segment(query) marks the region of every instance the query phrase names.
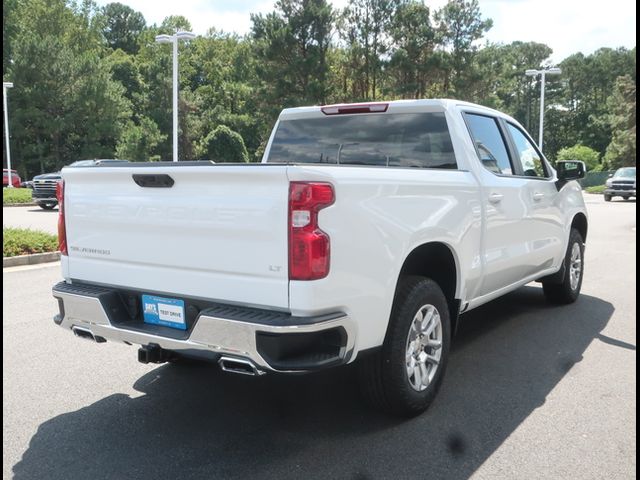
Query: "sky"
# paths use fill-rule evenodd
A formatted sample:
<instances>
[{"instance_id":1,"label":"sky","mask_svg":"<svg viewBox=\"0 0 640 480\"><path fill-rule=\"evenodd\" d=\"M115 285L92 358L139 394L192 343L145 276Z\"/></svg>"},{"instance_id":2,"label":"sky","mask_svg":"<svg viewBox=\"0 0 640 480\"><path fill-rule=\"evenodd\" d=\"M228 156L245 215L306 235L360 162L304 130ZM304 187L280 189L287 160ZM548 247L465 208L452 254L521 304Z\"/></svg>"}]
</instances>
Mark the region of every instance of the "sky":
<instances>
[{"instance_id":1,"label":"sky","mask_svg":"<svg viewBox=\"0 0 640 480\"><path fill-rule=\"evenodd\" d=\"M488 41L506 43L518 40L545 43L553 49L552 63L556 63L576 52L591 53L601 47L634 47L636 35L636 4L634 0L479 0L480 8L484 18L493 18L494 26L485 37ZM239 34L246 34L251 28L250 13L266 13L273 10L274 0L181 0L177 2L150 0L116 0L142 13L149 24L160 24L164 18L170 15L182 15L190 21L195 33L204 35L210 27L229 32L233 31ZM424 0L433 10L442 7L447 0ZM333 0L334 7L343 8L349 0ZM107 4L110 0L98 0L99 5Z\"/></svg>"}]
</instances>

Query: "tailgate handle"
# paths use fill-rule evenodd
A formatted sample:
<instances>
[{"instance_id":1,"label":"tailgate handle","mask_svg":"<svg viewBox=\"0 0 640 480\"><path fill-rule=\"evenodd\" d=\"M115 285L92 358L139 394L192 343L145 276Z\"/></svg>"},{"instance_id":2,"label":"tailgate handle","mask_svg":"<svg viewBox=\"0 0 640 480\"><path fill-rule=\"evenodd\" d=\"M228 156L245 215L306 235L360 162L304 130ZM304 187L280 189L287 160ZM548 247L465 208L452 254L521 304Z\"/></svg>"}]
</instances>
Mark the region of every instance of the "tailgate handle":
<instances>
[{"instance_id":1,"label":"tailgate handle","mask_svg":"<svg viewBox=\"0 0 640 480\"><path fill-rule=\"evenodd\" d=\"M166 174L133 174L132 177L135 183L141 187L152 188L171 188L175 183L172 177Z\"/></svg>"}]
</instances>

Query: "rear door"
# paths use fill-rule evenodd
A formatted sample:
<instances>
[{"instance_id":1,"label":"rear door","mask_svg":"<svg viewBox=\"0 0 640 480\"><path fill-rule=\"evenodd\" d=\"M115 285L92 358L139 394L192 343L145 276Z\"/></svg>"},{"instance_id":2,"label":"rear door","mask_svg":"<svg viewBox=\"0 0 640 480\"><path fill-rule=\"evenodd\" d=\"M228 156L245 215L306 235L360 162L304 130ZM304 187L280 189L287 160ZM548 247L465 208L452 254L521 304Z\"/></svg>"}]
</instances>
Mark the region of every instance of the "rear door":
<instances>
[{"instance_id":1,"label":"rear door","mask_svg":"<svg viewBox=\"0 0 640 480\"><path fill-rule=\"evenodd\" d=\"M65 213L69 251L68 272L71 279L138 289L154 293L189 296L248 305L288 308L288 242L287 231L288 181L285 166L256 165L152 166L108 166L65 169Z\"/></svg>"}]
</instances>

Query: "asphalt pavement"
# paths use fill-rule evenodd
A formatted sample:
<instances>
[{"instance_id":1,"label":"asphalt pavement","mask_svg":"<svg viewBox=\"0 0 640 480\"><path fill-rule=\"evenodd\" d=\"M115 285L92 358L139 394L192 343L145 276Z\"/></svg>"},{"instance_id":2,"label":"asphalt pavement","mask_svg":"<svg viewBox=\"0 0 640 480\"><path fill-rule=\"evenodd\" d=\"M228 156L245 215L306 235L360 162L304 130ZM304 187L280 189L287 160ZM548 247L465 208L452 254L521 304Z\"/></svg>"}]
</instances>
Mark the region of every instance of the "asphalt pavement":
<instances>
[{"instance_id":1,"label":"asphalt pavement","mask_svg":"<svg viewBox=\"0 0 640 480\"><path fill-rule=\"evenodd\" d=\"M109 343L100 345L77 339L54 325L51 319L57 308L49 288L60 279L57 265L12 268L3 270L3 477L21 479L131 478L274 479L468 479L627 479L636 477L636 202L603 202L601 197L587 196L590 219L586 258L586 272L581 299L571 306L553 307L546 304L539 286L532 284L463 316L442 390L426 414L411 420L392 419L362 406L350 367L294 378L269 375L258 378L223 374L215 365L138 365L135 347Z\"/></svg>"},{"instance_id":2,"label":"asphalt pavement","mask_svg":"<svg viewBox=\"0 0 640 480\"><path fill-rule=\"evenodd\" d=\"M57 229L58 209L50 210L44 210L37 206L22 206L20 207L3 207L3 226L27 228L35 230L40 230L51 233L57 234Z\"/></svg>"}]
</instances>

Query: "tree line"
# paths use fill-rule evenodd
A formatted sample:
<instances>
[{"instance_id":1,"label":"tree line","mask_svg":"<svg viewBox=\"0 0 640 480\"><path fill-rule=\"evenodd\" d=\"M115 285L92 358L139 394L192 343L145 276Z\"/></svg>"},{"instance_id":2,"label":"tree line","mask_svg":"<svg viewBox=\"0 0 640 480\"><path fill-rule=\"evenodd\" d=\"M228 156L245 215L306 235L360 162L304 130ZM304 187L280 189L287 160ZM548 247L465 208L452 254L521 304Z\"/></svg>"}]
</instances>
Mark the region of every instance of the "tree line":
<instances>
[{"instance_id":1,"label":"tree line","mask_svg":"<svg viewBox=\"0 0 640 480\"><path fill-rule=\"evenodd\" d=\"M252 29L245 37L212 29L207 34L180 46L179 150L181 159L211 159L217 161L259 161L276 117L282 108L304 105L413 98L454 98L478 103L510 113L532 132L538 131L539 82L523 74L525 70L547 64L552 51L547 45L531 42L491 43L483 39L494 23L482 15L477 0L451 0L437 11L416 0L350 0L345 9L337 9L325 0L277 0L271 13L251 15ZM149 25L141 13L117 2L100 8L90 0L3 0L3 78L16 84L9 96L12 158L23 176L57 169L77 159L118 158L141 161L171 159L171 48L154 41L156 35L191 29L188 18L169 16L159 25ZM545 153L553 160L562 149L586 153L592 169L635 165L635 109L636 67L635 48L601 49L587 56L579 52L561 61L562 75L547 77L547 109L545 117Z\"/></svg>"}]
</instances>

